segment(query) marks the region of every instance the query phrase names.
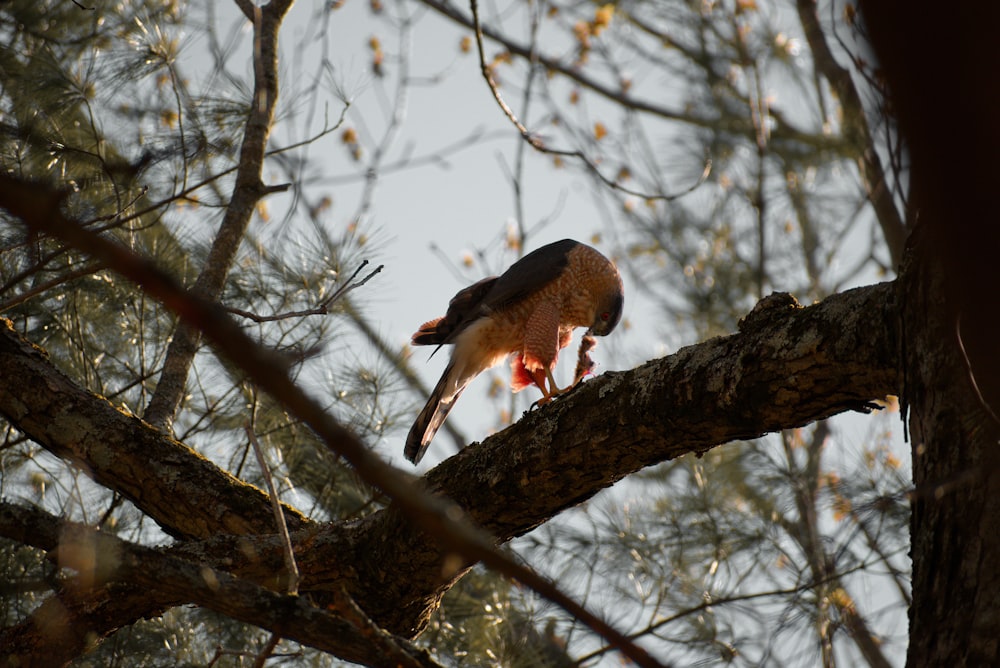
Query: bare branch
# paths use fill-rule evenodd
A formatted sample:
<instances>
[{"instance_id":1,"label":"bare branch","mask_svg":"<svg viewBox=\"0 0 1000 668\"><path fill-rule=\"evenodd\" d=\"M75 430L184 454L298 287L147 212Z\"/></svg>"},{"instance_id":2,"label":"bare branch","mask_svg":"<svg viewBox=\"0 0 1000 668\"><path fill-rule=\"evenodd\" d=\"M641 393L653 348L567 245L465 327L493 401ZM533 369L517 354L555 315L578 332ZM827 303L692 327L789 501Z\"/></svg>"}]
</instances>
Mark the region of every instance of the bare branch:
<instances>
[{"instance_id":1,"label":"bare branch","mask_svg":"<svg viewBox=\"0 0 1000 668\"><path fill-rule=\"evenodd\" d=\"M103 262L176 312L186 326L202 333L214 343L218 352L242 369L255 384L279 400L292 415L311 428L329 448L347 460L363 480L386 493L409 518L439 542L442 549L453 552L472 563L479 561L537 591L604 637L638 665L654 667L663 665L603 620L563 593L545 578L496 549L493 537L465 520L463 511L452 503L433 495L414 485L412 477L386 464L369 448L325 411L322 405L297 386L290 376L288 362L275 353L256 344L227 316L222 308L193 291L185 291L168 275L150 262L119 245L87 230L65 217L60 209L60 201L46 186L25 182L0 173L0 201L9 211L40 231L44 231Z\"/></svg>"},{"instance_id":2,"label":"bare branch","mask_svg":"<svg viewBox=\"0 0 1000 668\"><path fill-rule=\"evenodd\" d=\"M704 183L711 171L712 161L707 155L704 168L698 180L686 189L674 194L652 194L633 190L624 186L615 179L605 176L596 163L589 158L582 150L573 150L557 149L546 146L539 136L533 134L524 126L504 100L493 78L491 69L486 60L483 39L483 29L480 22L478 7L478 0L470 0L473 26L475 34L481 73L498 105L520 134L523 139L537 151L548 154L574 158L583 163L587 170L603 183L614 190L652 201L673 201L688 194ZM532 60L538 57L531 50L529 53Z\"/></svg>"},{"instance_id":3,"label":"bare branch","mask_svg":"<svg viewBox=\"0 0 1000 668\"><path fill-rule=\"evenodd\" d=\"M267 316L263 316L244 310L233 307L226 307L227 312L261 323L319 315L328 315L331 304L343 297L351 291L366 284L369 280L382 271L385 265L380 265L359 281L350 283L370 261L364 260L348 281L329 296L323 299L317 307L308 309Z\"/></svg>"},{"instance_id":4,"label":"bare branch","mask_svg":"<svg viewBox=\"0 0 1000 668\"><path fill-rule=\"evenodd\" d=\"M286 593L292 596L298 596L298 589L301 578L295 559L287 527L271 471L252 426L248 424L245 429L264 478L279 534L281 538L287 573L287 584Z\"/></svg>"}]
</instances>

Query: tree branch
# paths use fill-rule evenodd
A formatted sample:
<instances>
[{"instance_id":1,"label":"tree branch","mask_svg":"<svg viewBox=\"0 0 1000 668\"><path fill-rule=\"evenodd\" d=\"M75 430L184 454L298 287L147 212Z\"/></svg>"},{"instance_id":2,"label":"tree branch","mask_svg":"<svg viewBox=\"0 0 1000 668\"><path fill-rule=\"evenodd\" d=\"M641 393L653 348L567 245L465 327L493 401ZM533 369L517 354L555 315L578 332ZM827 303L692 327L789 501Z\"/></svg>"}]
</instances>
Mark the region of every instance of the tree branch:
<instances>
[{"instance_id":1,"label":"tree branch","mask_svg":"<svg viewBox=\"0 0 1000 668\"><path fill-rule=\"evenodd\" d=\"M254 95L245 128L232 196L201 273L193 286L194 294L215 302L222 293L227 276L258 202L267 192L261 180L267 145L278 97L278 33L284 16L291 4L290 0L273 0L262 8L241 0L237 4L254 24ZM201 339L201 331L180 321L166 353L160 378L144 414L144 419L157 426L170 426L183 395L189 370Z\"/></svg>"},{"instance_id":2,"label":"tree branch","mask_svg":"<svg viewBox=\"0 0 1000 668\"><path fill-rule=\"evenodd\" d=\"M807 423L847 410L864 410L869 400L899 391L895 284L880 284L836 295L808 308L800 308L790 298L777 295L765 299L744 320L739 333L706 341L627 372L603 375L480 444L471 445L427 474L425 486L456 501L469 518L503 542L530 530L640 468L691 452L701 453L721 443ZM350 525L332 524L293 531L292 540L303 577L302 590L318 595L343 588L376 624L396 634L411 636L422 629L444 593L474 560L454 558L453 548L419 529L412 516L396 505ZM248 537L222 536L176 546L171 554L261 583L282 570L282 544L276 535ZM164 443L175 443L131 417L112 410L106 422L88 438L97 441L117 432L119 440L147 430ZM18 416L33 409L22 402L40 400L33 393L17 399L0 389L0 410L18 424ZM254 500L261 524L258 533L272 532L266 497L255 491ZM114 623L122 626L147 613L142 599L135 599L131 611L122 611ZM174 466L198 468L204 463L194 452L172 448L181 459ZM53 401L36 407L60 417L58 392ZM109 460L97 458L87 463L96 478ZM54 368L42 369L32 366L43 382L59 374ZM6 373L6 364L18 354L0 355L0 372ZM213 490L220 495L241 483L231 481ZM19 337L9 329L0 338ZM623 416L612 423L607 416Z\"/></svg>"},{"instance_id":3,"label":"tree branch","mask_svg":"<svg viewBox=\"0 0 1000 668\"><path fill-rule=\"evenodd\" d=\"M282 636L365 665L397 665L409 668L438 666L425 650L417 649L407 641L366 625L361 629L357 611L351 608L348 615L338 616L313 605L307 598L276 593L259 585L205 565L171 556L168 552L139 546L81 524L63 521L39 509L0 503L0 534L44 550L61 566L78 572L60 594L72 609L74 601L85 599L93 592L104 593L108 584L141 587L152 599L195 604L272 631ZM3 647L21 649L5 642Z\"/></svg>"},{"instance_id":4,"label":"tree branch","mask_svg":"<svg viewBox=\"0 0 1000 668\"><path fill-rule=\"evenodd\" d=\"M908 231L896 204L884 167L875 146L861 99L850 72L837 62L828 44L819 22L817 0L797 0L798 15L817 69L830 84L842 106L844 118L844 136L857 147L860 177L874 209L891 257L893 268L899 268Z\"/></svg>"},{"instance_id":5,"label":"tree branch","mask_svg":"<svg viewBox=\"0 0 1000 668\"><path fill-rule=\"evenodd\" d=\"M9 320L0 319L0 376L18 379L16 383L0 383L0 410L16 428L60 458L82 467L95 481L129 499L168 533L178 538L203 538L220 532L237 534L272 533L275 522L263 492L233 477L181 443L163 434L138 418L82 388L51 365L46 353L21 337ZM287 504L284 508L286 522L294 529L305 525L310 521Z\"/></svg>"}]
</instances>

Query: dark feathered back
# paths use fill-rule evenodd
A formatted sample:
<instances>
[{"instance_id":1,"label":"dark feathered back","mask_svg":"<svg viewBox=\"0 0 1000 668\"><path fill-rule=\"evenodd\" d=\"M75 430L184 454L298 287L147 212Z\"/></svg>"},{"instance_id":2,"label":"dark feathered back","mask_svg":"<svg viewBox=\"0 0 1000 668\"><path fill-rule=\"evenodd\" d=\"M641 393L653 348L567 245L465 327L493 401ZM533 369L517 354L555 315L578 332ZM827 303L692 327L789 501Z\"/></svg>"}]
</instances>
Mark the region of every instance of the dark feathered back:
<instances>
[{"instance_id":1,"label":"dark feathered back","mask_svg":"<svg viewBox=\"0 0 1000 668\"><path fill-rule=\"evenodd\" d=\"M462 290L451 299L446 315L423 324L420 328L412 337L411 341L413 345L441 345L449 343L466 327L473 321L486 294L491 290L498 279L497 277L488 277Z\"/></svg>"},{"instance_id":2,"label":"dark feathered back","mask_svg":"<svg viewBox=\"0 0 1000 668\"><path fill-rule=\"evenodd\" d=\"M525 298L557 278L567 265L569 252L581 244L569 238L542 247L526 255L515 263L499 277L485 278L457 293L450 302L446 315L423 324L411 339L412 345L443 345L453 342L456 336L478 318L491 312L501 311L508 305Z\"/></svg>"}]
</instances>

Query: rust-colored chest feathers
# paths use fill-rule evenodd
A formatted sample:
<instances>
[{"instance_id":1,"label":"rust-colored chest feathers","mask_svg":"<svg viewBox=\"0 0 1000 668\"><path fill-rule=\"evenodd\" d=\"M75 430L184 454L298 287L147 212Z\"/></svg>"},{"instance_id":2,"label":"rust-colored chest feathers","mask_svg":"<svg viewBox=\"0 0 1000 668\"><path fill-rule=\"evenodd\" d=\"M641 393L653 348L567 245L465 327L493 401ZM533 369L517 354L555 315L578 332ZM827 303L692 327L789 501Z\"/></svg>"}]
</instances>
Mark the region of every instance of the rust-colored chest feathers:
<instances>
[{"instance_id":1,"label":"rust-colored chest feathers","mask_svg":"<svg viewBox=\"0 0 1000 668\"><path fill-rule=\"evenodd\" d=\"M426 323L412 336L413 345L454 345L451 361L407 439L407 457L419 458L453 403L471 379L514 354L514 390L532 383L538 385L545 401L560 393L551 375L560 350L568 344L575 327L587 327L590 334L603 336L611 332L620 320L623 304L623 291L620 275L615 265L593 248L572 240L563 240L543 247L525 256L500 276L484 279L458 293L451 301L446 315Z\"/></svg>"}]
</instances>

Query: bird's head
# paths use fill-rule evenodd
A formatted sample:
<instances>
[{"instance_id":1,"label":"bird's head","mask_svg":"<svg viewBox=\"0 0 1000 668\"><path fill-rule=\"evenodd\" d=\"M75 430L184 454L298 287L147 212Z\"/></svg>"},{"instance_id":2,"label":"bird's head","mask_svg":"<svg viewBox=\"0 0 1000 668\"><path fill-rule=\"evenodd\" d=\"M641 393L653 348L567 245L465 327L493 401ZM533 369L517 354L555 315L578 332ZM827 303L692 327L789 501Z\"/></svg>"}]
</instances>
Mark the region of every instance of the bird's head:
<instances>
[{"instance_id":1,"label":"bird's head","mask_svg":"<svg viewBox=\"0 0 1000 668\"><path fill-rule=\"evenodd\" d=\"M587 333L598 336L606 336L614 330L621 318L624 302L624 296L620 278L617 280L599 295L596 300L596 309L594 319Z\"/></svg>"}]
</instances>

